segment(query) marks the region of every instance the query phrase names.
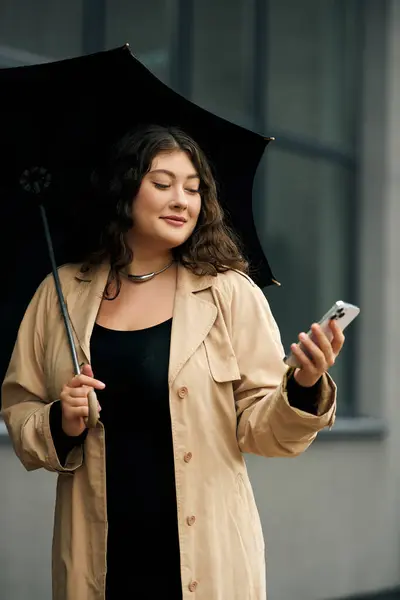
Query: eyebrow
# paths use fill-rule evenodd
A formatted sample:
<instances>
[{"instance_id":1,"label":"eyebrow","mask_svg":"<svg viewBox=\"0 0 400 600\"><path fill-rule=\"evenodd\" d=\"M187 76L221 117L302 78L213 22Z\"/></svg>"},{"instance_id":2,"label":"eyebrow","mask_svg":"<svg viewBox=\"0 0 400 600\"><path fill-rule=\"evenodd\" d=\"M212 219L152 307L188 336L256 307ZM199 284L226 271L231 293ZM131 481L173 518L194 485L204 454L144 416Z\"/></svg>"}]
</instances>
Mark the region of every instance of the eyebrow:
<instances>
[{"instance_id":1,"label":"eyebrow","mask_svg":"<svg viewBox=\"0 0 400 600\"><path fill-rule=\"evenodd\" d=\"M149 172L152 173L162 173L167 175L174 179L176 179L176 175L172 172L168 170L162 169L156 169ZM187 176L187 179L200 179L199 175L197 174L192 174Z\"/></svg>"}]
</instances>

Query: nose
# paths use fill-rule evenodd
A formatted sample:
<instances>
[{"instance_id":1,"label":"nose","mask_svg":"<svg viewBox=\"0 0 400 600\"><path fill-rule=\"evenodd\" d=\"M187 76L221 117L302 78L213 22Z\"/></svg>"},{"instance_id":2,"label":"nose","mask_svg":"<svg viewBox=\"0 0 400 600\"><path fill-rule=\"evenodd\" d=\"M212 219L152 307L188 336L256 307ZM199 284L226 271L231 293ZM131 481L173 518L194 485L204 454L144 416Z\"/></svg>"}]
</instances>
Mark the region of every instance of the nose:
<instances>
[{"instance_id":1,"label":"nose","mask_svg":"<svg viewBox=\"0 0 400 600\"><path fill-rule=\"evenodd\" d=\"M187 209L188 205L188 200L184 190L182 189L175 189L173 196L171 199L170 203L170 207L175 209L176 210L183 210Z\"/></svg>"}]
</instances>

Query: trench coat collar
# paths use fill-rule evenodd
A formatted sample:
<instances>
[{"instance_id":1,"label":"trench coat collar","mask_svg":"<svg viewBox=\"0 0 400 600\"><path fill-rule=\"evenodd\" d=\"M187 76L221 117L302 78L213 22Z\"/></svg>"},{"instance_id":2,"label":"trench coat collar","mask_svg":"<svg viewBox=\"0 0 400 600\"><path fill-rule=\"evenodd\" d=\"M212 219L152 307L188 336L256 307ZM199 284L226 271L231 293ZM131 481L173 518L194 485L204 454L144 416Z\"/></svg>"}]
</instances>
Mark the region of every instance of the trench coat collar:
<instances>
[{"instance_id":1,"label":"trench coat collar","mask_svg":"<svg viewBox=\"0 0 400 600\"><path fill-rule=\"evenodd\" d=\"M196 275L182 265L178 263L178 273L177 290L181 292L184 291L194 293L212 287L215 283L216 277L209 275L200 276ZM75 278L80 281L84 282L91 283L95 286L100 286L104 291L110 270L110 265L105 262L100 265L91 269L86 272L82 272L80 265L75 274Z\"/></svg>"},{"instance_id":2,"label":"trench coat collar","mask_svg":"<svg viewBox=\"0 0 400 600\"><path fill-rule=\"evenodd\" d=\"M177 287L174 306L170 350L169 377L169 385L172 386L177 376L184 365L204 340L211 329L217 317L217 309L215 304L203 298L198 292L211 288L216 283L216 277L210 276L197 276L179 263L177 278ZM110 270L109 264L105 263L83 274L79 267L74 278L80 282L76 299L69 302L67 297L67 304L77 339L86 361L90 363L90 339L100 306Z\"/></svg>"}]
</instances>

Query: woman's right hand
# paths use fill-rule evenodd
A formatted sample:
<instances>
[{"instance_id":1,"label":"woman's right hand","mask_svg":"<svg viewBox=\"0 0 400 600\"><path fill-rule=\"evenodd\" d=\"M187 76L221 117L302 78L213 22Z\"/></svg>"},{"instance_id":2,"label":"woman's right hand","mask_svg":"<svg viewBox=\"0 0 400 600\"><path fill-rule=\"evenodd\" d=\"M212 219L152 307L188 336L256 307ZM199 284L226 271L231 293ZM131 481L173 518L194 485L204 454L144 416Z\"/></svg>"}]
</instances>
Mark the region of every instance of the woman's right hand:
<instances>
[{"instance_id":1,"label":"woman's right hand","mask_svg":"<svg viewBox=\"0 0 400 600\"><path fill-rule=\"evenodd\" d=\"M67 384L63 388L60 397L62 412L62 428L66 435L75 437L81 435L86 428L85 420L88 416L88 394L91 389L102 390L105 388L105 384L98 380L94 379L93 372L90 365L84 365L81 374L75 377ZM100 405L97 409L101 410Z\"/></svg>"}]
</instances>

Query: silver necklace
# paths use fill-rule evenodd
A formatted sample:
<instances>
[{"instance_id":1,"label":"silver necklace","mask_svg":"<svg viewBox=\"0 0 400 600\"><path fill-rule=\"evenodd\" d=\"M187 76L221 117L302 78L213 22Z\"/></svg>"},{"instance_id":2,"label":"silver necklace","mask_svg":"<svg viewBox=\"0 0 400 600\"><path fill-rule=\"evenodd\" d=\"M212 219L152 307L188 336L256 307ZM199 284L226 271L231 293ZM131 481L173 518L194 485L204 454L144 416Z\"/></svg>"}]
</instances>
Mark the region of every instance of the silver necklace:
<instances>
[{"instance_id":1,"label":"silver necklace","mask_svg":"<svg viewBox=\"0 0 400 600\"><path fill-rule=\"evenodd\" d=\"M173 261L161 269L155 272L153 272L141 275L136 275L127 273L123 271L122 270L122 274L126 277L132 282L136 283L140 283L148 281L152 279L157 275L160 274L165 271L173 265L174 261Z\"/></svg>"}]
</instances>

